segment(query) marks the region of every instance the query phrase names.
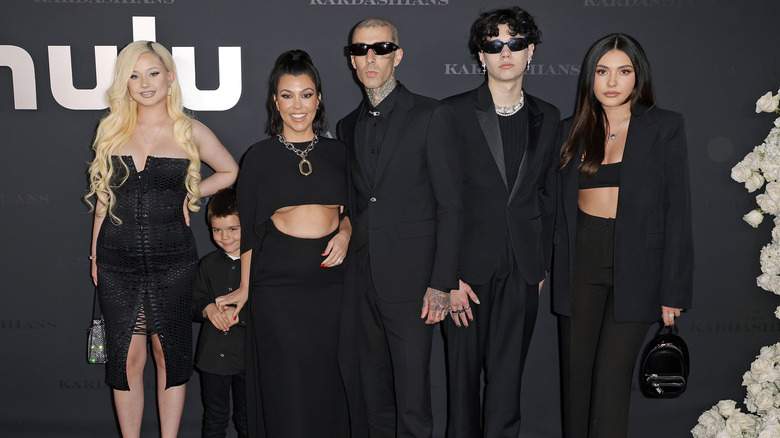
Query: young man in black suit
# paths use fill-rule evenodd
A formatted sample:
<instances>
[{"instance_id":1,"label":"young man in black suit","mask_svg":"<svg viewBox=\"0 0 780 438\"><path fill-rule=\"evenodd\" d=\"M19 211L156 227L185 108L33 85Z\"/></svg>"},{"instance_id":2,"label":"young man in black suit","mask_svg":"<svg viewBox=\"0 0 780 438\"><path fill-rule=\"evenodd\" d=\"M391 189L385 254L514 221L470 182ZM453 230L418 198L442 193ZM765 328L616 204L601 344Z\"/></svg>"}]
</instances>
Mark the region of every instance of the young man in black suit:
<instances>
[{"instance_id":1,"label":"young man in black suit","mask_svg":"<svg viewBox=\"0 0 780 438\"><path fill-rule=\"evenodd\" d=\"M464 227L459 264L460 288L451 293L451 319L447 325L449 397L448 438L517 437L520 425L520 393L522 372L536 317L539 293L549 268L555 207L557 149L555 138L560 116L556 107L523 92L523 79L541 35L531 16L519 7L484 12L472 26L469 47L486 72L486 80L479 88L445 99L454 109L462 156ZM484 406L480 406L480 375L484 371L485 380Z\"/></svg>"},{"instance_id":2,"label":"young man in black suit","mask_svg":"<svg viewBox=\"0 0 780 438\"><path fill-rule=\"evenodd\" d=\"M359 22L352 31L350 59L358 79L365 88L366 97L356 109L338 123L338 137L350 150L351 175L355 192L351 214L353 229L350 251L356 265L360 320L360 371L371 437L431 437L432 430L429 368L433 325L447 317L450 302L449 291L457 288L457 261L462 218L457 151L449 109L437 101L411 93L394 78L394 70L403 58L396 27L386 19L372 18Z\"/></svg>"}]
</instances>

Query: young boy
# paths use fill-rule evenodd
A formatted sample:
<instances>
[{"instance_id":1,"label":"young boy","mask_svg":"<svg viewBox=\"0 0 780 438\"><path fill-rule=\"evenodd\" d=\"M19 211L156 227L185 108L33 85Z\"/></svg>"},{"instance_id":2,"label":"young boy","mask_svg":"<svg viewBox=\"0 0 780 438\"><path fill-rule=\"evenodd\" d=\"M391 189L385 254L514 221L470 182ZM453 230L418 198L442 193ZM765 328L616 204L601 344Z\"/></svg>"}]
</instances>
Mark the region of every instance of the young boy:
<instances>
[{"instance_id":1,"label":"young boy","mask_svg":"<svg viewBox=\"0 0 780 438\"><path fill-rule=\"evenodd\" d=\"M215 298L231 292L240 285L240 249L241 231L234 189L223 189L214 194L208 204L207 217L214 241L221 249L204 256L201 260L193 297L192 314L195 321L202 322L197 349L195 367L200 371L202 396L204 407L202 437L225 437L230 417L231 389L233 404L233 422L239 437L247 437L247 431L244 371L246 317L245 308L234 321L231 312L221 313L215 305Z\"/></svg>"}]
</instances>

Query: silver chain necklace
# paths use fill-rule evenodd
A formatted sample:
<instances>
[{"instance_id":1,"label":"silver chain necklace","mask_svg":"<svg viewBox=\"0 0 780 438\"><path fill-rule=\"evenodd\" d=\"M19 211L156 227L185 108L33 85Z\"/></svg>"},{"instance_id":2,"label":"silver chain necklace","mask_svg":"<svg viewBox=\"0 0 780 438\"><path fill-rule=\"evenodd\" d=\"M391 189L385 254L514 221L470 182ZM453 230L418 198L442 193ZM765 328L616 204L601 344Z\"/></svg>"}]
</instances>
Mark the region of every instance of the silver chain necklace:
<instances>
[{"instance_id":1,"label":"silver chain necklace","mask_svg":"<svg viewBox=\"0 0 780 438\"><path fill-rule=\"evenodd\" d=\"M298 149L294 145L287 141L283 134L279 134L278 137L279 141L289 150L296 154L301 160L298 165L300 173L305 176L307 176L311 174L313 170L312 164L306 157L313 149L319 140L317 135L315 135L310 144L303 150Z\"/></svg>"},{"instance_id":2,"label":"silver chain necklace","mask_svg":"<svg viewBox=\"0 0 780 438\"><path fill-rule=\"evenodd\" d=\"M518 104L511 106L499 106L494 104L495 111L497 115L504 117L508 117L516 114L519 110L523 108L524 104L524 93L525 92L521 91L521 96L520 101Z\"/></svg>"}]
</instances>

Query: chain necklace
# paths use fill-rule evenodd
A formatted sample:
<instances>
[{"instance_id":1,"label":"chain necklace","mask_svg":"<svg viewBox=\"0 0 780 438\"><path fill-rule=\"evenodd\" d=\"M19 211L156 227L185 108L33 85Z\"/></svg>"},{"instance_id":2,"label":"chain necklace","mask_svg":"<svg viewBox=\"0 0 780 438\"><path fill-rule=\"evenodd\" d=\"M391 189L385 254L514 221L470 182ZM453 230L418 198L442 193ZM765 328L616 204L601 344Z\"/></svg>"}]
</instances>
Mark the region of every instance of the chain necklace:
<instances>
[{"instance_id":1,"label":"chain necklace","mask_svg":"<svg viewBox=\"0 0 780 438\"><path fill-rule=\"evenodd\" d=\"M140 125L137 125L142 134L145 144L149 145L150 144L156 143L157 140L160 134L162 129L167 123L168 119L166 118L164 122L160 127L157 133L153 139L151 141L147 140L147 139L143 130Z\"/></svg>"},{"instance_id":2,"label":"chain necklace","mask_svg":"<svg viewBox=\"0 0 780 438\"><path fill-rule=\"evenodd\" d=\"M615 140L617 136L623 129L626 125L630 119L630 116L621 126L617 132L613 134L614 133L610 133L609 136L609 140L611 141Z\"/></svg>"},{"instance_id":3,"label":"chain necklace","mask_svg":"<svg viewBox=\"0 0 780 438\"><path fill-rule=\"evenodd\" d=\"M317 135L315 135L310 144L303 150L298 149L294 145L287 141L283 134L279 134L278 137L280 142L289 150L296 154L301 160L298 165L300 173L305 176L307 176L311 174L313 170L312 164L306 157L313 149L319 140Z\"/></svg>"},{"instance_id":4,"label":"chain necklace","mask_svg":"<svg viewBox=\"0 0 780 438\"><path fill-rule=\"evenodd\" d=\"M520 101L518 104L511 106L499 106L494 104L495 111L497 115L504 117L508 117L516 114L519 110L523 108L524 104L524 93L525 92L521 91L521 96Z\"/></svg>"}]
</instances>

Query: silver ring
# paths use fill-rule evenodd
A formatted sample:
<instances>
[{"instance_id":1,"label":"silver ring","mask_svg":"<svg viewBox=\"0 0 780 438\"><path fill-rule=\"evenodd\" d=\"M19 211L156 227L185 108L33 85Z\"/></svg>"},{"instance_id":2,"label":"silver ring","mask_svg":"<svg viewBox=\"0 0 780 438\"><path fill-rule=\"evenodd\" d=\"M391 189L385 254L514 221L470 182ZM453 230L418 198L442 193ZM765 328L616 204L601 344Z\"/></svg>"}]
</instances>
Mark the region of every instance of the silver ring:
<instances>
[{"instance_id":1,"label":"silver ring","mask_svg":"<svg viewBox=\"0 0 780 438\"><path fill-rule=\"evenodd\" d=\"M470 306L466 306L468 307L463 308L463 310L467 310L470 309Z\"/></svg>"},{"instance_id":2,"label":"silver ring","mask_svg":"<svg viewBox=\"0 0 780 438\"><path fill-rule=\"evenodd\" d=\"M669 314L668 315L669 318L674 318L676 315L673 313Z\"/></svg>"},{"instance_id":3,"label":"silver ring","mask_svg":"<svg viewBox=\"0 0 780 438\"><path fill-rule=\"evenodd\" d=\"M338 262L340 265L343 261L343 259L339 259Z\"/></svg>"}]
</instances>

